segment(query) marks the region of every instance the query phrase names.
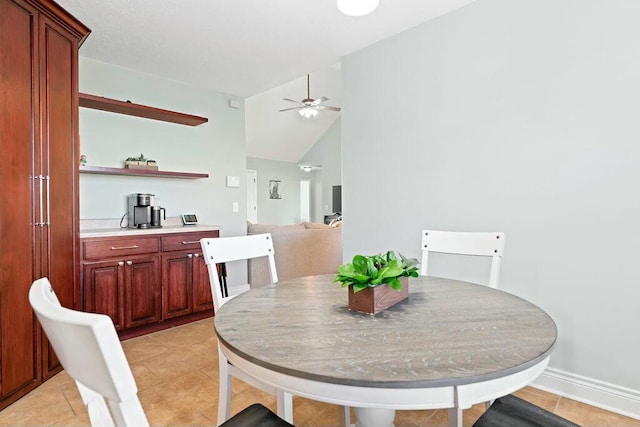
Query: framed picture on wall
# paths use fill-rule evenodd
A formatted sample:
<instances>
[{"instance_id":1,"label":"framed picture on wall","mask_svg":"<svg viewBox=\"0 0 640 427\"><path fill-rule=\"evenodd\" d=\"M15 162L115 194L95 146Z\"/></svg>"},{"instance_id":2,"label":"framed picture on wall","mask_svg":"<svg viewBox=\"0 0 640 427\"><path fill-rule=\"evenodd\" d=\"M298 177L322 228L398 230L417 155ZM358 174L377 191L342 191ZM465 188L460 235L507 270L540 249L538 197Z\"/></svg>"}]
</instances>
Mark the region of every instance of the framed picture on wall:
<instances>
[{"instance_id":1,"label":"framed picture on wall","mask_svg":"<svg viewBox=\"0 0 640 427\"><path fill-rule=\"evenodd\" d=\"M281 181L279 180L270 180L269 183L269 198L272 199L281 199L281 194L280 190L279 185Z\"/></svg>"}]
</instances>

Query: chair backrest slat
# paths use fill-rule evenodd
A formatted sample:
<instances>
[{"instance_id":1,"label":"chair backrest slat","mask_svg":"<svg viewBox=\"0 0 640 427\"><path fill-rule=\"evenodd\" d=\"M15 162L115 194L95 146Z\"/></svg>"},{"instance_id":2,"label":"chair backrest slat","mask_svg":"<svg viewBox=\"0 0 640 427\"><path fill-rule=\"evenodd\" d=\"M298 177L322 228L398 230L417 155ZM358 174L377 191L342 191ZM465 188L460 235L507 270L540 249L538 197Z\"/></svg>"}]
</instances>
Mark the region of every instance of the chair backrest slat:
<instances>
[{"instance_id":1,"label":"chair backrest slat","mask_svg":"<svg viewBox=\"0 0 640 427\"><path fill-rule=\"evenodd\" d=\"M269 267L272 283L278 283L272 238L270 233L252 235L217 238L209 238L201 239L201 245L203 252L203 256L208 268L212 294L215 312L227 301L236 295L223 296L221 290L220 282L216 265L222 263L264 257L268 258Z\"/></svg>"},{"instance_id":2,"label":"chair backrest slat","mask_svg":"<svg viewBox=\"0 0 640 427\"><path fill-rule=\"evenodd\" d=\"M492 258L491 271L489 281L489 286L497 288L500 265L504 251L505 241L505 235L501 232L460 232L429 230L423 230L422 235L422 258L420 275L427 275L429 255L430 252L490 257Z\"/></svg>"}]
</instances>

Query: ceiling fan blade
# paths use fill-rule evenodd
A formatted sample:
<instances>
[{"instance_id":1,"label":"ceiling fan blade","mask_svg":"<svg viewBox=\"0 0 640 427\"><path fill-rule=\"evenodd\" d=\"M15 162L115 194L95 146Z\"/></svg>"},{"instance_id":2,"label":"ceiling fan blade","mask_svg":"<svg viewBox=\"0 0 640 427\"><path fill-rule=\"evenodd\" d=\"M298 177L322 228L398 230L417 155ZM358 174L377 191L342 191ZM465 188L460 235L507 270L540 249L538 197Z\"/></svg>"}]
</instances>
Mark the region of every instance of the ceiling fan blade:
<instances>
[{"instance_id":1,"label":"ceiling fan blade","mask_svg":"<svg viewBox=\"0 0 640 427\"><path fill-rule=\"evenodd\" d=\"M313 106L317 106L322 103L328 101L329 99L323 96L320 98L315 100L310 104Z\"/></svg>"},{"instance_id":2,"label":"ceiling fan blade","mask_svg":"<svg viewBox=\"0 0 640 427\"><path fill-rule=\"evenodd\" d=\"M320 105L316 107L317 109L322 110L337 111L341 111L341 109L340 107L336 107Z\"/></svg>"},{"instance_id":3,"label":"ceiling fan blade","mask_svg":"<svg viewBox=\"0 0 640 427\"><path fill-rule=\"evenodd\" d=\"M300 101L296 101L289 98L283 98L283 100L291 102L298 104L300 104Z\"/></svg>"},{"instance_id":4,"label":"ceiling fan blade","mask_svg":"<svg viewBox=\"0 0 640 427\"><path fill-rule=\"evenodd\" d=\"M279 112L281 112L293 110L297 110L305 107L303 106L298 106L300 107L295 107L283 109L280 109Z\"/></svg>"}]
</instances>

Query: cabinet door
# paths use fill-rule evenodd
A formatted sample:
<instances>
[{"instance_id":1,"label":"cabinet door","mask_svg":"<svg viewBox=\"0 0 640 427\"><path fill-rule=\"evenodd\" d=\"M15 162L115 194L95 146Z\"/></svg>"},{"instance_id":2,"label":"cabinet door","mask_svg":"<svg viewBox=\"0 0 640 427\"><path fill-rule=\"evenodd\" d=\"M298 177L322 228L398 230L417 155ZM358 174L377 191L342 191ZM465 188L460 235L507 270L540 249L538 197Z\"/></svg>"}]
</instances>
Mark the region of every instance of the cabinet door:
<instances>
[{"instance_id":1,"label":"cabinet door","mask_svg":"<svg viewBox=\"0 0 640 427\"><path fill-rule=\"evenodd\" d=\"M166 254L162 256L163 282L162 286L163 304L163 318L166 319L192 313L192 289L193 253L189 251Z\"/></svg>"},{"instance_id":2,"label":"cabinet door","mask_svg":"<svg viewBox=\"0 0 640 427\"><path fill-rule=\"evenodd\" d=\"M124 306L125 328L133 327L160 321L162 312L161 305L160 256L157 255L128 258L125 262L125 293Z\"/></svg>"},{"instance_id":3,"label":"cabinet door","mask_svg":"<svg viewBox=\"0 0 640 427\"><path fill-rule=\"evenodd\" d=\"M111 318L117 330L123 329L124 325L123 308L124 286L124 260L111 260L113 261L93 262L83 263L84 311L105 314Z\"/></svg>"},{"instance_id":4,"label":"cabinet door","mask_svg":"<svg viewBox=\"0 0 640 427\"><path fill-rule=\"evenodd\" d=\"M34 387L39 377L39 355L35 332L38 327L27 297L31 285L35 277L37 248L35 238L41 227L35 225L38 198L32 199L39 186L34 186L35 166L33 162L34 138L39 132L38 123L31 120L38 115L36 109L38 95L33 77L36 73L37 21L36 11L23 1L0 0L0 151L0 241L4 246L0 252L0 399L13 395L24 394Z\"/></svg>"},{"instance_id":5,"label":"cabinet door","mask_svg":"<svg viewBox=\"0 0 640 427\"><path fill-rule=\"evenodd\" d=\"M78 111L77 100L77 62L78 38L48 17L42 14L40 22L40 101L42 138L41 143L41 162L44 179L43 192L44 212L46 223L43 229L42 256L42 268L39 276L47 276L53 285L60 303L65 307L72 308L77 304L74 293L78 290L77 264L79 247L76 232L78 228L78 212L77 165L79 157L76 138L76 131ZM61 369L60 364L43 333L43 371L45 380Z\"/></svg>"},{"instance_id":6,"label":"cabinet door","mask_svg":"<svg viewBox=\"0 0 640 427\"><path fill-rule=\"evenodd\" d=\"M207 266L202 253L195 253L193 260L193 272L192 276L193 280L192 288L193 298L193 311L196 312L209 310L213 310L213 302Z\"/></svg>"}]
</instances>

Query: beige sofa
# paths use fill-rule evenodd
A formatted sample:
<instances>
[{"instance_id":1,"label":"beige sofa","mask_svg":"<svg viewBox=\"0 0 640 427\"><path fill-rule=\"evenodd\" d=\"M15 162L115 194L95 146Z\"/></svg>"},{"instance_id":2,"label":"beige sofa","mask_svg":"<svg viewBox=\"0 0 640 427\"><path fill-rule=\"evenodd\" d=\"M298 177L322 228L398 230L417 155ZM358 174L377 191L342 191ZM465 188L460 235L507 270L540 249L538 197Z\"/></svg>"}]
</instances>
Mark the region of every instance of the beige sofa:
<instances>
[{"instance_id":1,"label":"beige sofa","mask_svg":"<svg viewBox=\"0 0 640 427\"><path fill-rule=\"evenodd\" d=\"M295 224L279 226L275 225L249 224L247 234L271 233L274 247L277 273L279 281L305 276L332 273L337 273L337 268L342 262L342 226L331 227L324 224L310 223ZM270 283L267 259L263 258L248 261L248 280L253 287Z\"/></svg>"}]
</instances>

